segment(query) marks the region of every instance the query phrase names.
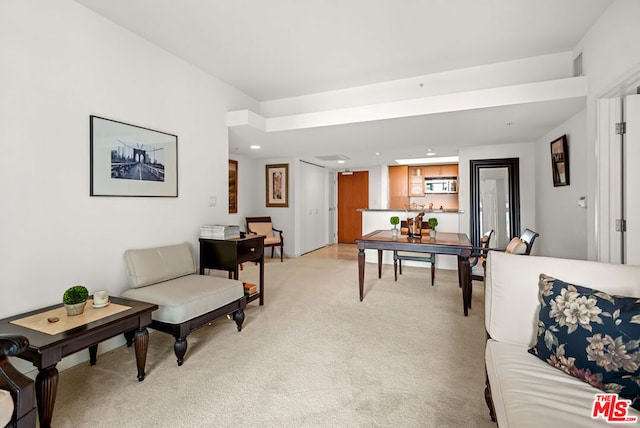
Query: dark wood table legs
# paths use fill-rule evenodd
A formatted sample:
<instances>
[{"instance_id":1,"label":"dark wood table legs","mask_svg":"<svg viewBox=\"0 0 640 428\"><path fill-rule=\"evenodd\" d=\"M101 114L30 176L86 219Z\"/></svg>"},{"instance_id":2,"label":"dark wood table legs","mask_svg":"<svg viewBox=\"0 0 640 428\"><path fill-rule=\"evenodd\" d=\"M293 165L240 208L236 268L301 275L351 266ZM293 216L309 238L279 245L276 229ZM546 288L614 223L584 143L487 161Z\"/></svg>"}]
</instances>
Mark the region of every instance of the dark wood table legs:
<instances>
[{"instance_id":1,"label":"dark wood table legs","mask_svg":"<svg viewBox=\"0 0 640 428\"><path fill-rule=\"evenodd\" d=\"M55 364L46 368L40 369L35 381L37 406L40 424L43 428L51 426L51 421L53 414L57 390L59 374ZM139 381L143 381L145 377L145 369L149 338L148 330L144 327L136 330L133 338L138 372L137 377ZM90 361L90 365L95 365L97 361L97 354L98 344L89 347ZM130 344L128 337L127 339L128 344Z\"/></svg>"},{"instance_id":2,"label":"dark wood table legs","mask_svg":"<svg viewBox=\"0 0 640 428\"><path fill-rule=\"evenodd\" d=\"M145 377L145 369L147 350L148 350L149 338L148 330L144 327L137 329L134 338L134 345L138 372L137 377L139 381L143 381Z\"/></svg>"},{"instance_id":3,"label":"dark wood table legs","mask_svg":"<svg viewBox=\"0 0 640 428\"><path fill-rule=\"evenodd\" d=\"M458 262L458 277L463 299L463 312L466 317L471 306L471 270L469 259L473 246L465 234L440 232L435 237L425 238L393 237L388 230L379 230L368 234L356 240L358 248L359 301L363 300L364 292L365 249L378 250L378 279L382 274L382 255L384 250L393 251L409 251L457 256ZM396 270L394 261L394 276Z\"/></svg>"},{"instance_id":4,"label":"dark wood table legs","mask_svg":"<svg viewBox=\"0 0 640 428\"><path fill-rule=\"evenodd\" d=\"M39 370L36 380L35 385L37 405L40 427L47 428L51 426L51 422L55 401L59 375L55 363L53 366L45 368Z\"/></svg>"},{"instance_id":5,"label":"dark wood table legs","mask_svg":"<svg viewBox=\"0 0 640 428\"><path fill-rule=\"evenodd\" d=\"M463 298L463 311L465 316L469 315L467 310L471 308L471 298L472 294L471 287L471 269L468 257L458 256L458 263L459 279L462 290Z\"/></svg>"},{"instance_id":6,"label":"dark wood table legs","mask_svg":"<svg viewBox=\"0 0 640 428\"><path fill-rule=\"evenodd\" d=\"M264 241L265 237L261 235L250 235L244 238L219 239L210 239L200 238L200 274L205 275L205 269L227 270L229 279L239 279L239 268L245 262L254 262L260 264L259 294L247 298L247 303L259 298L259 304L264 306Z\"/></svg>"},{"instance_id":7,"label":"dark wood table legs","mask_svg":"<svg viewBox=\"0 0 640 428\"><path fill-rule=\"evenodd\" d=\"M158 305L112 296L112 303L126 307L121 311L82 325L82 328L75 328L54 334L50 334L33 329L28 329L12 322L30 316L42 316L52 310L62 308L62 303L0 320L0 331L29 337L29 347L17 357L31 362L38 369L35 384L37 411L41 428L51 426L59 378L57 364L67 356L88 348L90 365L95 365L97 361L98 344L106 340L124 333L128 345L135 341L136 360L138 370L137 377L140 382L145 378L145 367L149 336L146 326L150 325L152 312L158 309Z\"/></svg>"},{"instance_id":8,"label":"dark wood table legs","mask_svg":"<svg viewBox=\"0 0 640 428\"><path fill-rule=\"evenodd\" d=\"M359 296L361 302L363 299L364 282L365 262L365 253L364 248L360 248L358 254L358 261L359 283Z\"/></svg>"}]
</instances>

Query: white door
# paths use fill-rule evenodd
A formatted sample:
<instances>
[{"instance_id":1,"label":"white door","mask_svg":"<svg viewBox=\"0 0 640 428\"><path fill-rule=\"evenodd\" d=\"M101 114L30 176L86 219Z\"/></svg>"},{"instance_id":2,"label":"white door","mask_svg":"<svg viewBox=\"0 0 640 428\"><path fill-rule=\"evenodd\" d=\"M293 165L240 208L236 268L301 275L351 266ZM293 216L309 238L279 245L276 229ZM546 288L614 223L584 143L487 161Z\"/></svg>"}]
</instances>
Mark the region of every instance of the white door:
<instances>
[{"instance_id":1,"label":"white door","mask_svg":"<svg viewBox=\"0 0 640 428\"><path fill-rule=\"evenodd\" d=\"M300 162L301 200L300 227L300 253L303 254L324 247L327 243L328 211L327 196L327 175L326 168L302 161Z\"/></svg>"},{"instance_id":2,"label":"white door","mask_svg":"<svg viewBox=\"0 0 640 428\"><path fill-rule=\"evenodd\" d=\"M598 106L598 238L598 260L604 262L640 265L640 193L638 189L640 182L640 169L637 164L640 157L640 95L628 95L623 98L615 97L600 100ZM626 129L622 135L615 126L624 121ZM622 230L621 220L626 221L626 231Z\"/></svg>"},{"instance_id":3,"label":"white door","mask_svg":"<svg viewBox=\"0 0 640 428\"><path fill-rule=\"evenodd\" d=\"M640 265L640 154L640 95L630 95L625 97L624 112L624 119L626 123L626 131L624 136L625 162L625 185L624 183L626 231L624 240L625 242L625 263L632 265Z\"/></svg>"}]
</instances>

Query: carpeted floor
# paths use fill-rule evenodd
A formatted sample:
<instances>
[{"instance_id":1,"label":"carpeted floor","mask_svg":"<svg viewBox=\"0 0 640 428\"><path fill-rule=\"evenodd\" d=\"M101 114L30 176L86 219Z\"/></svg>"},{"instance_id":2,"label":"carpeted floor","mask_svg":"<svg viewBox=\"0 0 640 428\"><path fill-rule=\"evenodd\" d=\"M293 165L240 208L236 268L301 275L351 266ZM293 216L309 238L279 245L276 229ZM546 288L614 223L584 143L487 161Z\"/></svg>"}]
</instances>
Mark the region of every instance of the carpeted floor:
<instances>
[{"instance_id":1,"label":"carpeted floor","mask_svg":"<svg viewBox=\"0 0 640 428\"><path fill-rule=\"evenodd\" d=\"M162 333L151 332L145 381L137 382L134 348L122 347L98 356L98 365L81 364L61 373L52 424L56 427L345 427L493 427L484 400L484 362L483 290L479 282L474 283L473 307L467 318L462 315L462 299L455 271L437 271L435 287L428 284L428 269L406 267L397 284L393 280L393 267L385 265L382 279L378 280L375 265L367 264L364 302L358 300L358 278L354 247L346 246L346 258L335 258L335 245L326 249L280 263L279 259L267 260L265 267L265 306L259 307L257 300L247 307L243 332L237 332L234 321L222 319L189 335L185 364L178 368L173 351L173 337ZM240 279L252 282L257 281L258 269L252 264L245 264Z\"/></svg>"}]
</instances>

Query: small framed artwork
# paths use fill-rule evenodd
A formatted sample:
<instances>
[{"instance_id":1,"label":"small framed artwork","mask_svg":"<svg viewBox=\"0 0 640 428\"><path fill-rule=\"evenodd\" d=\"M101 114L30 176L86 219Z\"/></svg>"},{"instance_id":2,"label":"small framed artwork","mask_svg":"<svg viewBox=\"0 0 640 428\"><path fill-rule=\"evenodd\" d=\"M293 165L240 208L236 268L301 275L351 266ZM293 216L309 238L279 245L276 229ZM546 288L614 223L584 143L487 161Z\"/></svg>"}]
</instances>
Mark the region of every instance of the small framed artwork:
<instances>
[{"instance_id":1,"label":"small framed artwork","mask_svg":"<svg viewBox=\"0 0 640 428\"><path fill-rule=\"evenodd\" d=\"M90 116L90 196L135 196L158 197L178 197L177 135L171 134L96 116Z\"/></svg>"},{"instance_id":2,"label":"small framed artwork","mask_svg":"<svg viewBox=\"0 0 640 428\"><path fill-rule=\"evenodd\" d=\"M288 207L288 164L274 164L265 166L266 172L266 207Z\"/></svg>"},{"instance_id":3,"label":"small framed artwork","mask_svg":"<svg viewBox=\"0 0 640 428\"><path fill-rule=\"evenodd\" d=\"M566 186L570 184L568 147L566 134L555 140L550 143L551 151L552 171L553 183L554 187L562 186Z\"/></svg>"},{"instance_id":4,"label":"small framed artwork","mask_svg":"<svg viewBox=\"0 0 640 428\"><path fill-rule=\"evenodd\" d=\"M238 168L238 160L229 160L228 165L229 192L229 213L237 213L237 202Z\"/></svg>"}]
</instances>

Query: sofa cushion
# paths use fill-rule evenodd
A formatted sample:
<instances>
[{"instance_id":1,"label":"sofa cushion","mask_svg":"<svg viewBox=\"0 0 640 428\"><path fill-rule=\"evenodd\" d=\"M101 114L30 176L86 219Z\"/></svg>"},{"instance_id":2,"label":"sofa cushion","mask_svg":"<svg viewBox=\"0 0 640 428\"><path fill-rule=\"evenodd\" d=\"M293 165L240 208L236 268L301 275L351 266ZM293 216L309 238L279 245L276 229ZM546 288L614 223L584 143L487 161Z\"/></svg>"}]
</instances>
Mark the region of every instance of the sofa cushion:
<instances>
[{"instance_id":1,"label":"sofa cushion","mask_svg":"<svg viewBox=\"0 0 640 428\"><path fill-rule=\"evenodd\" d=\"M541 273L539 281L539 300L541 305L538 318L538 328L537 343L528 351L553 366L598 388L610 393L615 393L624 398L637 401L632 405L640 410L640 298L615 296L591 288L570 284Z\"/></svg>"},{"instance_id":2,"label":"sofa cushion","mask_svg":"<svg viewBox=\"0 0 640 428\"><path fill-rule=\"evenodd\" d=\"M9 423L12 417L14 406L13 400L11 396L9 391L0 389L0 426L4 427Z\"/></svg>"},{"instance_id":3,"label":"sofa cushion","mask_svg":"<svg viewBox=\"0 0 640 428\"><path fill-rule=\"evenodd\" d=\"M486 345L485 356L487 374L491 387L493 403L496 411L498 427L538 428L543 427L603 427L609 425L601 418L595 419L591 417L595 395L602 392L574 377L565 374L528 353L527 346L496 341L489 338ZM640 417L640 412L629 407L628 416Z\"/></svg>"},{"instance_id":4,"label":"sofa cushion","mask_svg":"<svg viewBox=\"0 0 640 428\"><path fill-rule=\"evenodd\" d=\"M124 255L128 272L129 284L131 288L143 287L149 285L191 274L196 273L197 267L189 245L187 242L180 244L160 247L141 249L127 250Z\"/></svg>"},{"instance_id":5,"label":"sofa cushion","mask_svg":"<svg viewBox=\"0 0 640 428\"><path fill-rule=\"evenodd\" d=\"M242 282L219 277L193 274L143 287L133 288L125 291L121 296L132 299L157 304L160 308L152 313L152 320L173 324L179 324L209 312L243 297L244 291Z\"/></svg>"}]
</instances>

